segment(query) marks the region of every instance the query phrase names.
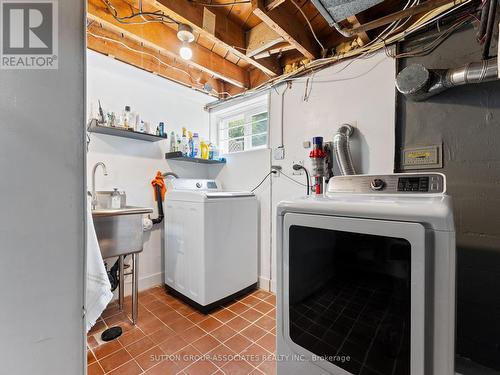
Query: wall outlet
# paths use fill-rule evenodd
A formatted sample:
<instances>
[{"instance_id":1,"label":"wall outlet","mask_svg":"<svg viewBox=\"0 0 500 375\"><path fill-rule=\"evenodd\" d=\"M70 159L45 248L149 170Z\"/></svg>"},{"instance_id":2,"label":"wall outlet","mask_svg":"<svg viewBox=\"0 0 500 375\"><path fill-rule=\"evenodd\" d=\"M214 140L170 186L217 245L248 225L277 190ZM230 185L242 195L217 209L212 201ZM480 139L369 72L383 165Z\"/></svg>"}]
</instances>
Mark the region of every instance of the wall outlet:
<instances>
[{"instance_id":1,"label":"wall outlet","mask_svg":"<svg viewBox=\"0 0 500 375\"><path fill-rule=\"evenodd\" d=\"M301 175L305 172L302 169L298 170L297 171L293 169L293 165L299 164L298 165L304 166L304 161L302 160L298 160L300 161L293 161L292 164L292 174L295 175Z\"/></svg>"},{"instance_id":2,"label":"wall outlet","mask_svg":"<svg viewBox=\"0 0 500 375\"><path fill-rule=\"evenodd\" d=\"M283 160L285 157L285 151L284 147L278 147L276 148L275 148L273 153L274 157L274 160Z\"/></svg>"},{"instance_id":3,"label":"wall outlet","mask_svg":"<svg viewBox=\"0 0 500 375\"><path fill-rule=\"evenodd\" d=\"M279 177L281 176L282 166L278 165L272 165L271 168L271 170L277 172L272 174L272 177Z\"/></svg>"}]
</instances>

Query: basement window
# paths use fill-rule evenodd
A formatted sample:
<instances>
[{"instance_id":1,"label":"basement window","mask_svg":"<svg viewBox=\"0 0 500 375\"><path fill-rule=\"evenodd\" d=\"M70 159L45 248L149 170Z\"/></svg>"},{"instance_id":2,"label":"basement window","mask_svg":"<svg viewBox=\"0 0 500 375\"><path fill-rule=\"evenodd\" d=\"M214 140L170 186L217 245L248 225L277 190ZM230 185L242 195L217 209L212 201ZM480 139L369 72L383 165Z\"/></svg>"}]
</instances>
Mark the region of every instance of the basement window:
<instances>
[{"instance_id":1,"label":"basement window","mask_svg":"<svg viewBox=\"0 0 500 375\"><path fill-rule=\"evenodd\" d=\"M214 121L217 127L217 136L219 148L222 154L229 154L259 149L267 148L269 140L268 133L269 128L268 113L268 96L266 95L241 104L219 111L214 114Z\"/></svg>"}]
</instances>

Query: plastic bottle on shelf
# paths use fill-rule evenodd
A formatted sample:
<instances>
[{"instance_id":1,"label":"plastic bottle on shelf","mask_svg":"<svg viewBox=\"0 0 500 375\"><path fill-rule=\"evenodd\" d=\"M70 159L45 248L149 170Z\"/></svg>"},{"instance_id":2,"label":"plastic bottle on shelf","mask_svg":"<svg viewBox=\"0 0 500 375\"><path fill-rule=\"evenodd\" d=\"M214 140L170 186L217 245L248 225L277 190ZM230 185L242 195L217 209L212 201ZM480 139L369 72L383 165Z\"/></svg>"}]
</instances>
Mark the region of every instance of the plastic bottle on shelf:
<instances>
[{"instance_id":1,"label":"plastic bottle on shelf","mask_svg":"<svg viewBox=\"0 0 500 375\"><path fill-rule=\"evenodd\" d=\"M214 157L214 147L212 143L209 143L208 147L209 153L208 159L210 160L214 160L213 155Z\"/></svg>"},{"instance_id":2,"label":"plastic bottle on shelf","mask_svg":"<svg viewBox=\"0 0 500 375\"><path fill-rule=\"evenodd\" d=\"M114 188L114 190L111 195L111 208L113 209L117 209L121 208L121 196L117 188Z\"/></svg>"},{"instance_id":3,"label":"plastic bottle on shelf","mask_svg":"<svg viewBox=\"0 0 500 375\"><path fill-rule=\"evenodd\" d=\"M187 131L185 127L182 128L181 148L181 149L183 156L188 156L189 154L189 147L187 135Z\"/></svg>"},{"instance_id":4,"label":"plastic bottle on shelf","mask_svg":"<svg viewBox=\"0 0 500 375\"><path fill-rule=\"evenodd\" d=\"M207 143L203 141L201 141L200 144L200 155L202 159L208 159L209 157L209 148Z\"/></svg>"},{"instance_id":5,"label":"plastic bottle on shelf","mask_svg":"<svg viewBox=\"0 0 500 375\"><path fill-rule=\"evenodd\" d=\"M173 130L170 134L171 137L170 142L170 152L175 152L176 150L176 140L174 131Z\"/></svg>"},{"instance_id":6,"label":"plastic bottle on shelf","mask_svg":"<svg viewBox=\"0 0 500 375\"><path fill-rule=\"evenodd\" d=\"M198 158L202 157L201 156L200 147L200 142L198 133L193 133L193 157Z\"/></svg>"},{"instance_id":7,"label":"plastic bottle on shelf","mask_svg":"<svg viewBox=\"0 0 500 375\"><path fill-rule=\"evenodd\" d=\"M129 129L131 121L131 107L129 106L125 106L125 110L123 112L122 117L121 126L126 129Z\"/></svg>"},{"instance_id":8,"label":"plastic bottle on shelf","mask_svg":"<svg viewBox=\"0 0 500 375\"><path fill-rule=\"evenodd\" d=\"M194 157L194 151L193 136L191 132L189 130L188 135L188 150L189 148L188 155L190 157Z\"/></svg>"}]
</instances>

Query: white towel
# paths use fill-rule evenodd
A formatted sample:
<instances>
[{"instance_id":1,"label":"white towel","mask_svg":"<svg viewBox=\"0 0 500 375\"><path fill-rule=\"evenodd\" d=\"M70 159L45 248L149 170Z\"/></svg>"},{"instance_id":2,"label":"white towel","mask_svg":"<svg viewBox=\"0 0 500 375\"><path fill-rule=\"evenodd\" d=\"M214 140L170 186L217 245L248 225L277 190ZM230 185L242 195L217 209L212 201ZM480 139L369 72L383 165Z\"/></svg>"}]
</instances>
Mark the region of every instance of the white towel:
<instances>
[{"instance_id":1,"label":"white towel","mask_svg":"<svg viewBox=\"0 0 500 375\"><path fill-rule=\"evenodd\" d=\"M86 328L88 332L96 322L106 307L113 297L111 290L111 286L104 264L101 254L95 230L91 212L91 203L89 199L87 207L87 272L86 279L87 283L86 290Z\"/></svg>"}]
</instances>

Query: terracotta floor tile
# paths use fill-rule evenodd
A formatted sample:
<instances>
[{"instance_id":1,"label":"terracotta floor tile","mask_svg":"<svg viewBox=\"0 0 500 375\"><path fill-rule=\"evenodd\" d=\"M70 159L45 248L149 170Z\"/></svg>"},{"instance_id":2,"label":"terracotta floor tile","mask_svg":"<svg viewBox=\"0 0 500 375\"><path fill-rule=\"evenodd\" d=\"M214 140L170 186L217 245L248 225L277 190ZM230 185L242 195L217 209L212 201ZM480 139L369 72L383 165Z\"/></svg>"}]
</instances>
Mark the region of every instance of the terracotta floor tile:
<instances>
[{"instance_id":1,"label":"terracotta floor tile","mask_svg":"<svg viewBox=\"0 0 500 375\"><path fill-rule=\"evenodd\" d=\"M102 318L108 318L117 314L121 312L118 305L116 304L112 304L114 305L109 306L105 309L101 315Z\"/></svg>"},{"instance_id":2,"label":"terracotta floor tile","mask_svg":"<svg viewBox=\"0 0 500 375\"><path fill-rule=\"evenodd\" d=\"M104 373L104 372L100 365L96 362L88 366L87 373L87 375L103 375Z\"/></svg>"},{"instance_id":3,"label":"terracotta floor tile","mask_svg":"<svg viewBox=\"0 0 500 375\"><path fill-rule=\"evenodd\" d=\"M139 303L146 305L146 304L156 300L156 298L154 295L147 293L149 294L142 294L144 295L139 294Z\"/></svg>"},{"instance_id":4,"label":"terracotta floor tile","mask_svg":"<svg viewBox=\"0 0 500 375\"><path fill-rule=\"evenodd\" d=\"M240 300L240 302L248 306L252 307L261 302L261 300L251 295L250 296L246 296L246 297Z\"/></svg>"},{"instance_id":5,"label":"terracotta floor tile","mask_svg":"<svg viewBox=\"0 0 500 375\"><path fill-rule=\"evenodd\" d=\"M99 360L106 357L119 350L123 347L122 346L118 340L113 340L115 341L108 342L97 347L93 349L94 354L97 359Z\"/></svg>"},{"instance_id":6,"label":"terracotta floor tile","mask_svg":"<svg viewBox=\"0 0 500 375\"><path fill-rule=\"evenodd\" d=\"M121 312L108 318L105 318L104 320L107 326L110 327L120 325L120 323L127 322L129 319L126 313L125 312Z\"/></svg>"},{"instance_id":7,"label":"terracotta floor tile","mask_svg":"<svg viewBox=\"0 0 500 375\"><path fill-rule=\"evenodd\" d=\"M132 359L131 355L124 349L120 349L120 350L109 356L108 356L101 360L99 360L99 363L105 372L109 372L124 364Z\"/></svg>"},{"instance_id":8,"label":"terracotta floor tile","mask_svg":"<svg viewBox=\"0 0 500 375\"><path fill-rule=\"evenodd\" d=\"M194 326L194 323L185 318L182 318L170 324L166 324L177 333L178 333L182 332Z\"/></svg>"},{"instance_id":9,"label":"terracotta floor tile","mask_svg":"<svg viewBox=\"0 0 500 375\"><path fill-rule=\"evenodd\" d=\"M238 332L249 326L251 323L247 320L239 316L238 316L226 323L227 325L236 331L238 331Z\"/></svg>"},{"instance_id":10,"label":"terracotta floor tile","mask_svg":"<svg viewBox=\"0 0 500 375\"><path fill-rule=\"evenodd\" d=\"M228 308L228 309L237 314L240 314L245 311L249 308L248 306L238 301L235 302L230 305L226 307Z\"/></svg>"},{"instance_id":11,"label":"terracotta floor tile","mask_svg":"<svg viewBox=\"0 0 500 375\"><path fill-rule=\"evenodd\" d=\"M149 335L157 331L165 326L165 324L159 319L155 318L155 319L145 323L138 323L139 328L147 335Z\"/></svg>"},{"instance_id":12,"label":"terracotta floor tile","mask_svg":"<svg viewBox=\"0 0 500 375\"><path fill-rule=\"evenodd\" d=\"M213 316L214 317L224 323L236 317L237 315L233 312L227 309L222 309L212 314Z\"/></svg>"},{"instance_id":13,"label":"terracotta floor tile","mask_svg":"<svg viewBox=\"0 0 500 375\"><path fill-rule=\"evenodd\" d=\"M223 323L211 316L210 316L201 322L197 325L207 332L210 332L220 327Z\"/></svg>"},{"instance_id":14,"label":"terracotta floor tile","mask_svg":"<svg viewBox=\"0 0 500 375\"><path fill-rule=\"evenodd\" d=\"M191 307L187 305L183 305L175 309L178 313L185 317L191 314L196 311L196 310Z\"/></svg>"},{"instance_id":15,"label":"terracotta floor tile","mask_svg":"<svg viewBox=\"0 0 500 375\"><path fill-rule=\"evenodd\" d=\"M267 375L275 375L276 373L276 362L274 361L266 361L259 365L258 369Z\"/></svg>"},{"instance_id":16,"label":"terracotta floor tile","mask_svg":"<svg viewBox=\"0 0 500 375\"><path fill-rule=\"evenodd\" d=\"M139 329L139 328L135 328L123 334L118 339L119 342L124 346L126 346L135 342L145 337L145 335L142 330Z\"/></svg>"},{"instance_id":17,"label":"terracotta floor tile","mask_svg":"<svg viewBox=\"0 0 500 375\"><path fill-rule=\"evenodd\" d=\"M253 295L253 296L261 299L265 299L272 295L270 292L261 289L259 290L258 290L251 294Z\"/></svg>"},{"instance_id":18,"label":"terracotta floor tile","mask_svg":"<svg viewBox=\"0 0 500 375\"><path fill-rule=\"evenodd\" d=\"M241 353L245 360L251 364L256 367L264 361L272 359L273 354L269 352L260 346L256 344L252 344L251 346L247 348L243 351Z\"/></svg>"},{"instance_id":19,"label":"terracotta floor tile","mask_svg":"<svg viewBox=\"0 0 500 375\"><path fill-rule=\"evenodd\" d=\"M188 345L181 337L176 335L176 336L171 337L159 345L161 349L166 353L164 354L170 355L178 351L184 347Z\"/></svg>"},{"instance_id":20,"label":"terracotta floor tile","mask_svg":"<svg viewBox=\"0 0 500 375\"><path fill-rule=\"evenodd\" d=\"M188 345L176 353L175 352L175 356L178 356L175 362L178 367L182 370L191 365L195 362L200 359L201 355L199 351L194 347L192 345Z\"/></svg>"},{"instance_id":21,"label":"terracotta floor tile","mask_svg":"<svg viewBox=\"0 0 500 375\"><path fill-rule=\"evenodd\" d=\"M254 322L261 318L263 315L262 313L252 308L244 312L239 316L241 316L246 319L253 323Z\"/></svg>"},{"instance_id":22,"label":"terracotta floor tile","mask_svg":"<svg viewBox=\"0 0 500 375\"><path fill-rule=\"evenodd\" d=\"M98 346L99 344L95 338L94 336L87 336L87 343L89 347L93 349L94 348Z\"/></svg>"},{"instance_id":23,"label":"terracotta floor tile","mask_svg":"<svg viewBox=\"0 0 500 375\"><path fill-rule=\"evenodd\" d=\"M100 319L99 319L90 330L89 329L88 335L93 335L107 328L107 327L104 321Z\"/></svg>"},{"instance_id":24,"label":"terracotta floor tile","mask_svg":"<svg viewBox=\"0 0 500 375\"><path fill-rule=\"evenodd\" d=\"M210 316L201 313L197 311L195 311L185 317L194 323L198 324L203 321L207 319Z\"/></svg>"},{"instance_id":25,"label":"terracotta floor tile","mask_svg":"<svg viewBox=\"0 0 500 375\"><path fill-rule=\"evenodd\" d=\"M191 344L201 353L204 354L209 352L215 348L221 343L211 335L205 335L196 341Z\"/></svg>"},{"instance_id":26,"label":"terracotta floor tile","mask_svg":"<svg viewBox=\"0 0 500 375\"><path fill-rule=\"evenodd\" d=\"M273 305L274 306L276 306L276 295L272 294L271 295L264 299L264 301Z\"/></svg>"},{"instance_id":27,"label":"terracotta floor tile","mask_svg":"<svg viewBox=\"0 0 500 375\"><path fill-rule=\"evenodd\" d=\"M170 311L158 312L156 315L161 321L167 325L169 325L182 318L182 315L181 315L174 310L168 310Z\"/></svg>"},{"instance_id":28,"label":"terracotta floor tile","mask_svg":"<svg viewBox=\"0 0 500 375\"><path fill-rule=\"evenodd\" d=\"M265 315L255 322L256 325L268 331L272 330L276 325L276 321L270 317L266 315Z\"/></svg>"},{"instance_id":29,"label":"terracotta floor tile","mask_svg":"<svg viewBox=\"0 0 500 375\"><path fill-rule=\"evenodd\" d=\"M274 319L276 319L276 308L273 308L273 309L269 311L266 315Z\"/></svg>"},{"instance_id":30,"label":"terracotta floor tile","mask_svg":"<svg viewBox=\"0 0 500 375\"><path fill-rule=\"evenodd\" d=\"M96 360L95 356L94 355L91 350L87 350L87 364L91 364L95 362Z\"/></svg>"},{"instance_id":31,"label":"terracotta floor tile","mask_svg":"<svg viewBox=\"0 0 500 375\"><path fill-rule=\"evenodd\" d=\"M251 375L267 375L265 374L257 368L253 370L250 374Z\"/></svg>"},{"instance_id":32,"label":"terracotta floor tile","mask_svg":"<svg viewBox=\"0 0 500 375\"><path fill-rule=\"evenodd\" d=\"M276 337L269 333L263 337L256 342L265 349L272 353L275 353L276 349Z\"/></svg>"},{"instance_id":33,"label":"terracotta floor tile","mask_svg":"<svg viewBox=\"0 0 500 375\"><path fill-rule=\"evenodd\" d=\"M143 373L143 371L141 367L133 360L129 362L108 373L110 375L139 375Z\"/></svg>"},{"instance_id":34,"label":"terracotta floor tile","mask_svg":"<svg viewBox=\"0 0 500 375\"><path fill-rule=\"evenodd\" d=\"M210 334L220 341L223 342L227 340L231 337L235 335L237 332L231 328L226 325L222 325L222 326L211 332Z\"/></svg>"},{"instance_id":35,"label":"terracotta floor tile","mask_svg":"<svg viewBox=\"0 0 500 375\"><path fill-rule=\"evenodd\" d=\"M183 370L188 375L207 375L212 374L219 369L212 363L213 362L202 360L200 360Z\"/></svg>"},{"instance_id":36,"label":"terracotta floor tile","mask_svg":"<svg viewBox=\"0 0 500 375\"><path fill-rule=\"evenodd\" d=\"M229 361L223 368L222 366L222 371L227 374L236 375L247 375L251 373L254 369L252 365L247 362L243 360L232 360L234 361Z\"/></svg>"},{"instance_id":37,"label":"terracotta floor tile","mask_svg":"<svg viewBox=\"0 0 500 375\"><path fill-rule=\"evenodd\" d=\"M144 303L144 306L147 310L152 311L156 310L157 309L163 309L165 308L170 309L167 305L155 298L155 299L152 300L146 303Z\"/></svg>"},{"instance_id":38,"label":"terracotta floor tile","mask_svg":"<svg viewBox=\"0 0 500 375\"><path fill-rule=\"evenodd\" d=\"M145 337L134 343L127 346L126 349L130 354L133 357L139 356L139 355L152 348L157 345L148 337Z\"/></svg>"},{"instance_id":39,"label":"terracotta floor tile","mask_svg":"<svg viewBox=\"0 0 500 375\"><path fill-rule=\"evenodd\" d=\"M194 327L189 328L186 330L179 333L179 337L180 335L186 342L191 343L199 339L205 335L206 335L206 332L197 326L192 326Z\"/></svg>"},{"instance_id":40,"label":"terracotta floor tile","mask_svg":"<svg viewBox=\"0 0 500 375\"><path fill-rule=\"evenodd\" d=\"M264 314L265 314L273 310L274 306L266 302L261 302L252 307L256 310Z\"/></svg>"},{"instance_id":41,"label":"terracotta floor tile","mask_svg":"<svg viewBox=\"0 0 500 375\"><path fill-rule=\"evenodd\" d=\"M157 344L159 344L163 342L169 338L176 335L176 334L173 330L166 326L163 326L158 330L150 335L149 336L151 340Z\"/></svg>"},{"instance_id":42,"label":"terracotta floor tile","mask_svg":"<svg viewBox=\"0 0 500 375\"><path fill-rule=\"evenodd\" d=\"M252 341L256 341L266 335L267 331L255 325L250 325L250 326L241 331L240 334Z\"/></svg>"},{"instance_id":43,"label":"terracotta floor tile","mask_svg":"<svg viewBox=\"0 0 500 375\"><path fill-rule=\"evenodd\" d=\"M209 351L208 355L210 356L210 359L216 366L221 367L228 363L229 360L233 358L236 354L236 353L226 346L222 344L213 349L210 353Z\"/></svg>"},{"instance_id":44,"label":"terracotta floor tile","mask_svg":"<svg viewBox=\"0 0 500 375\"><path fill-rule=\"evenodd\" d=\"M240 334L237 334L225 342L225 345L229 347L232 350L237 353L241 352L252 344L252 343L249 339L245 337Z\"/></svg>"},{"instance_id":45,"label":"terracotta floor tile","mask_svg":"<svg viewBox=\"0 0 500 375\"><path fill-rule=\"evenodd\" d=\"M177 365L173 362L167 361L162 361L162 362L149 369L145 374L150 375L172 375L177 374L180 370Z\"/></svg>"},{"instance_id":46,"label":"terracotta floor tile","mask_svg":"<svg viewBox=\"0 0 500 375\"><path fill-rule=\"evenodd\" d=\"M141 368L145 371L156 365L166 359L161 358L164 354L164 353L159 346L155 346L142 354L134 358Z\"/></svg>"}]
</instances>

